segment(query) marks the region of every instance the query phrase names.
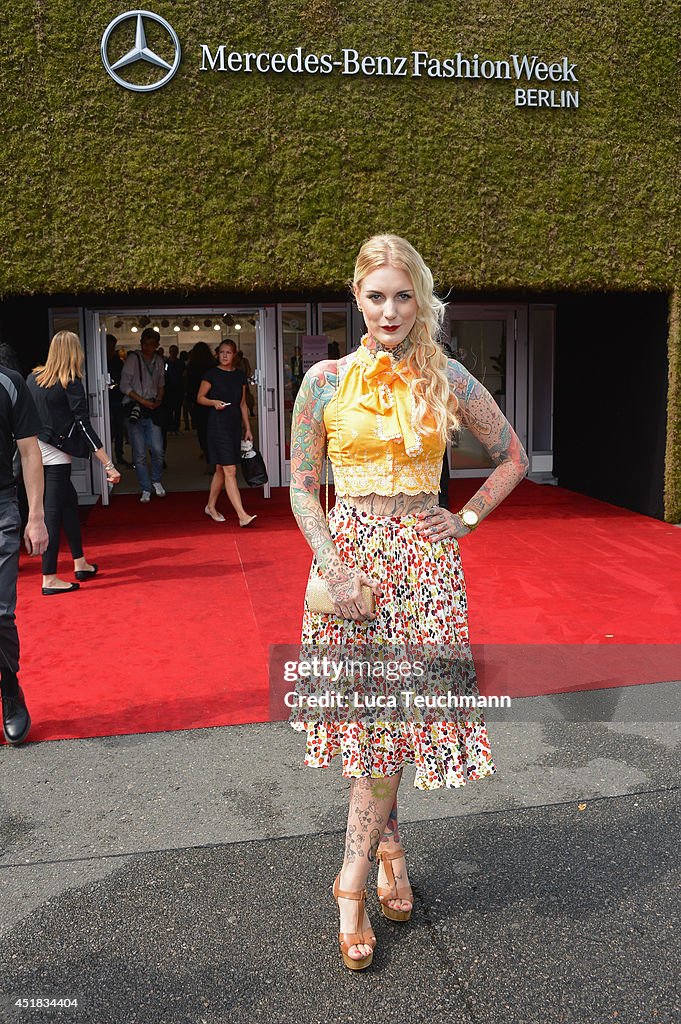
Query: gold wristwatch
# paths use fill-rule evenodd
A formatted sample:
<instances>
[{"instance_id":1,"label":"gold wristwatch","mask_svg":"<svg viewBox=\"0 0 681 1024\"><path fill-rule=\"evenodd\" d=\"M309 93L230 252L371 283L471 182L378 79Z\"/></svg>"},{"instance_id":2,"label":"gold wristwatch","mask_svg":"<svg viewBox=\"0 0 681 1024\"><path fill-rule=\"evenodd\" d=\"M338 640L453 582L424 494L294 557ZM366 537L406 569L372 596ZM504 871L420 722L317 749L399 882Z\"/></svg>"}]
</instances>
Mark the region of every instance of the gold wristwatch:
<instances>
[{"instance_id":1,"label":"gold wristwatch","mask_svg":"<svg viewBox=\"0 0 681 1024\"><path fill-rule=\"evenodd\" d=\"M474 511L468 508L464 508L457 513L457 514L461 519L465 526L471 531L475 529L479 524L479 515Z\"/></svg>"}]
</instances>

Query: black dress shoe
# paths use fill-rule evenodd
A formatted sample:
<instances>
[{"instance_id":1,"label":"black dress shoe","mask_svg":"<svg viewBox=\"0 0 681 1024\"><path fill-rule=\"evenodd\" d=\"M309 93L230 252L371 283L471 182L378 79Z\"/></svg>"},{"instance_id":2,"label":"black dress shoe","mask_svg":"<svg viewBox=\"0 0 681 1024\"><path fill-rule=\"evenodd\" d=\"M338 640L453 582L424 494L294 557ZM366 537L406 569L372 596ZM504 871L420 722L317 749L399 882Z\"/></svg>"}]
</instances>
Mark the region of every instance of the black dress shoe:
<instances>
[{"instance_id":1,"label":"black dress shoe","mask_svg":"<svg viewBox=\"0 0 681 1024\"><path fill-rule=\"evenodd\" d=\"M80 583L71 583L69 587L63 588L42 587L42 595L53 595L69 593L80 588Z\"/></svg>"},{"instance_id":2,"label":"black dress shoe","mask_svg":"<svg viewBox=\"0 0 681 1024\"><path fill-rule=\"evenodd\" d=\"M19 685L13 695L2 694L3 724L4 737L9 744L18 745L26 739L31 725L31 720L26 705L22 689Z\"/></svg>"},{"instance_id":3,"label":"black dress shoe","mask_svg":"<svg viewBox=\"0 0 681 1024\"><path fill-rule=\"evenodd\" d=\"M91 570L81 570L75 571L76 580L82 581L86 581L96 575L98 570L98 566L95 562Z\"/></svg>"}]
</instances>

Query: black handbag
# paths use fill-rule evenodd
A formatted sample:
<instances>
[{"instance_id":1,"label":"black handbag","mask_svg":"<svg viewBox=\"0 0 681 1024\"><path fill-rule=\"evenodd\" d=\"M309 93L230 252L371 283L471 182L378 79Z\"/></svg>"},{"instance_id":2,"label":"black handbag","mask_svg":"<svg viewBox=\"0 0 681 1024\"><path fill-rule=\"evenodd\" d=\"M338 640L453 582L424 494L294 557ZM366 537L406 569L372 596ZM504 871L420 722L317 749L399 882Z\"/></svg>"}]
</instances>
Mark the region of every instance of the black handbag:
<instances>
[{"instance_id":1,"label":"black handbag","mask_svg":"<svg viewBox=\"0 0 681 1024\"><path fill-rule=\"evenodd\" d=\"M79 426L77 421L74 419L67 434L57 434L52 430L51 444L72 457L88 459L92 453L92 449Z\"/></svg>"},{"instance_id":2,"label":"black handbag","mask_svg":"<svg viewBox=\"0 0 681 1024\"><path fill-rule=\"evenodd\" d=\"M263 458L259 451L254 449L250 451L242 453L241 458L241 467L244 478L248 486L257 487L267 484L268 480L268 476Z\"/></svg>"}]
</instances>

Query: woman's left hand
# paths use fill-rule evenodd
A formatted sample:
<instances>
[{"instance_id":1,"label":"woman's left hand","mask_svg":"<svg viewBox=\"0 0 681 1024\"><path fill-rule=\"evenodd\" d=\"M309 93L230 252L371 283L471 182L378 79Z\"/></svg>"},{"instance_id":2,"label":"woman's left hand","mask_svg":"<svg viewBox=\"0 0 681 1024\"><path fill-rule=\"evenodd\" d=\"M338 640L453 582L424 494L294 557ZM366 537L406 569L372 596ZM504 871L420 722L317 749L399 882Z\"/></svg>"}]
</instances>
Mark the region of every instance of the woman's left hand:
<instances>
[{"instance_id":1,"label":"woman's left hand","mask_svg":"<svg viewBox=\"0 0 681 1024\"><path fill-rule=\"evenodd\" d=\"M115 468L106 472L107 481L112 484L116 484L120 482L121 476L120 472Z\"/></svg>"},{"instance_id":2,"label":"woman's left hand","mask_svg":"<svg viewBox=\"0 0 681 1024\"><path fill-rule=\"evenodd\" d=\"M415 530L432 542L440 541L450 538L459 538L467 536L471 532L463 523L458 515L438 506L433 507L417 514L419 521Z\"/></svg>"},{"instance_id":3,"label":"woman's left hand","mask_svg":"<svg viewBox=\"0 0 681 1024\"><path fill-rule=\"evenodd\" d=\"M248 441L253 442L253 435L250 429L247 429L245 432L244 440Z\"/></svg>"}]
</instances>

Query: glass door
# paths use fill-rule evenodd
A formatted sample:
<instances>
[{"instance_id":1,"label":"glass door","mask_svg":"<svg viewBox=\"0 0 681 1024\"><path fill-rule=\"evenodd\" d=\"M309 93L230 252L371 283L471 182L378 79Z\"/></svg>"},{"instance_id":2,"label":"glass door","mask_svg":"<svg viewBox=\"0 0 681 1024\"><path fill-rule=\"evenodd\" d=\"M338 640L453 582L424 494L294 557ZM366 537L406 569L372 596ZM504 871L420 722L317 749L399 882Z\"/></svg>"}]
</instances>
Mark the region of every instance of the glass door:
<instances>
[{"instance_id":1,"label":"glass door","mask_svg":"<svg viewBox=\"0 0 681 1024\"><path fill-rule=\"evenodd\" d=\"M443 331L443 343L450 357L459 361L491 394L524 443L527 431L526 410L527 377L526 358L526 313L524 308L501 306L466 306L452 303L448 305ZM494 464L477 438L464 428L449 448L450 471L452 476L486 476L493 470Z\"/></svg>"},{"instance_id":2,"label":"glass door","mask_svg":"<svg viewBox=\"0 0 681 1024\"><path fill-rule=\"evenodd\" d=\"M257 386L258 399L253 428L254 440L263 457L268 474L268 482L264 488L264 497L270 497L271 486L279 486L279 452L278 429L279 412L277 398L276 319L274 307L270 306L258 312L256 323L256 369L253 378Z\"/></svg>"},{"instance_id":3,"label":"glass door","mask_svg":"<svg viewBox=\"0 0 681 1024\"><path fill-rule=\"evenodd\" d=\"M312 335L311 312L311 304L301 303L278 305L278 333L281 340L281 358L279 364L280 379L279 392L282 397L280 405L280 435L282 439L281 454L281 481L283 486L288 486L290 482L290 450L292 411L298 391L304 375L303 362L303 338L308 338Z\"/></svg>"},{"instance_id":4,"label":"glass door","mask_svg":"<svg viewBox=\"0 0 681 1024\"><path fill-rule=\"evenodd\" d=\"M263 454L270 480L264 494L268 498L270 486L279 486L277 378L274 316L272 308L254 307L174 307L145 307L87 310L85 316L88 335L88 378L92 366L106 388L107 356L105 335L110 334L115 345L115 358L126 359L130 352L138 350L141 333L145 327L152 327L160 336L159 354L164 358L167 376L171 361L181 363L179 396L168 402L167 428L164 432L166 451L163 483L169 493L207 490L212 472L201 446L201 421L196 416L195 396L204 372L215 364L217 347L222 340L232 340L237 348L237 365L245 372L249 382L246 397L255 446ZM122 479L116 493L138 493L138 484L131 463L131 451L125 442L127 464L122 464ZM111 452L108 417L108 401L103 401L106 434L101 434ZM91 412L108 394L91 394ZM245 486L239 474L240 485Z\"/></svg>"},{"instance_id":5,"label":"glass door","mask_svg":"<svg viewBox=\"0 0 681 1024\"><path fill-rule=\"evenodd\" d=\"M327 345L327 353L326 358L337 359L347 354L351 347L351 337L350 332L351 316L349 303L319 303L317 307L317 335L326 337Z\"/></svg>"},{"instance_id":6,"label":"glass door","mask_svg":"<svg viewBox=\"0 0 681 1024\"><path fill-rule=\"evenodd\" d=\"M86 321L86 356L87 378L85 384L89 407L90 418L93 426L102 441L104 449L111 454L111 439L108 392L109 380L106 355L106 327L100 321L99 313L88 310ZM93 496L101 498L102 505L108 505L110 489L103 466L97 459L91 458L90 463Z\"/></svg>"},{"instance_id":7,"label":"glass door","mask_svg":"<svg viewBox=\"0 0 681 1024\"><path fill-rule=\"evenodd\" d=\"M281 455L281 473L282 485L287 486L290 482L290 444L292 411L304 374L311 365L325 359L338 359L351 351L353 323L350 303L330 303L306 304L283 304L278 307L278 330L281 341L280 380L280 393L283 397L280 418L280 434L283 440Z\"/></svg>"}]
</instances>

